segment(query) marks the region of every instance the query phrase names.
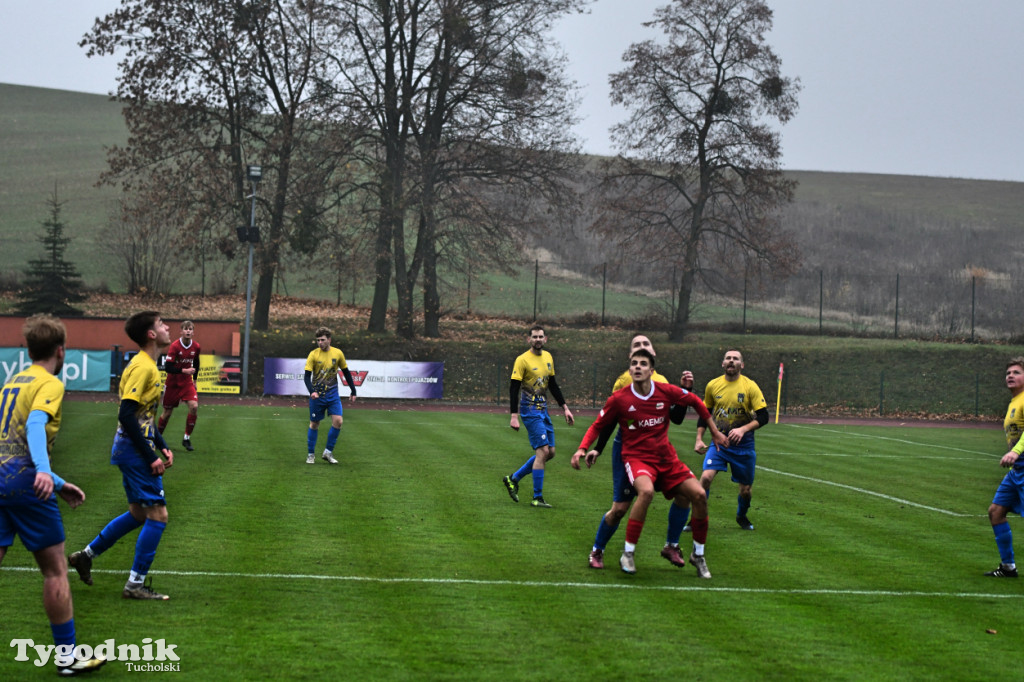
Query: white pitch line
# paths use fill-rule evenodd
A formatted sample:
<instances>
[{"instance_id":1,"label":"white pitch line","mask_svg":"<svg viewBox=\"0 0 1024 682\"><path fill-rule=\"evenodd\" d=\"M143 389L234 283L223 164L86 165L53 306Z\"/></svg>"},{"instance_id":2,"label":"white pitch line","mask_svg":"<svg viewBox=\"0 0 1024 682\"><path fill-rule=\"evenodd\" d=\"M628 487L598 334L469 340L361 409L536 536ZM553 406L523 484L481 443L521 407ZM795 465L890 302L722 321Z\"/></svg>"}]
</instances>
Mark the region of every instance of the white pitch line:
<instances>
[{"instance_id":1,"label":"white pitch line","mask_svg":"<svg viewBox=\"0 0 1024 682\"><path fill-rule=\"evenodd\" d=\"M186 577L200 577L267 580L309 580L339 582L390 584L454 585L471 585L504 587L577 588L680 592L703 592L797 595L867 596L871 597L884 596L973 599L1024 599L1024 593L996 594L991 593L876 590L797 589L785 589L701 586L659 586L622 583L610 584L577 582L496 580L437 578L381 578L361 576L337 576L313 574L289 574L162 570L150 571L151 575ZM35 573L39 571L37 567L0 567L0 571ZM124 575L124 570L92 570L99 574Z\"/></svg>"},{"instance_id":2,"label":"white pitch line","mask_svg":"<svg viewBox=\"0 0 1024 682\"><path fill-rule=\"evenodd\" d=\"M762 466L757 466L758 471L765 471L779 475L786 476L824 485L836 487L872 496L934 512L961 518L967 518L977 516L977 514L966 514L929 506L865 489L835 482L802 475L785 472Z\"/></svg>"}]
</instances>

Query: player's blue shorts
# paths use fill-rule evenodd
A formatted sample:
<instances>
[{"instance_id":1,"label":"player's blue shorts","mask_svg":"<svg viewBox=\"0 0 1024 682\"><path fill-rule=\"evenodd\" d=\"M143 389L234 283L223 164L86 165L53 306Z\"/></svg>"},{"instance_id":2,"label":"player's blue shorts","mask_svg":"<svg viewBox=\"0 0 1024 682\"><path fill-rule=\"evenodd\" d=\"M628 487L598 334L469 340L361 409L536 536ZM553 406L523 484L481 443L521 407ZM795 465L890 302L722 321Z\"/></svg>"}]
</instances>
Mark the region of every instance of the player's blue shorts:
<instances>
[{"instance_id":1,"label":"player's blue shorts","mask_svg":"<svg viewBox=\"0 0 1024 682\"><path fill-rule=\"evenodd\" d=\"M1006 508L1020 515L1024 515L1024 479L1024 469L1013 468L1005 475L993 498L992 503Z\"/></svg>"},{"instance_id":2,"label":"player's blue shorts","mask_svg":"<svg viewBox=\"0 0 1024 682\"><path fill-rule=\"evenodd\" d=\"M725 471L731 468L731 481L743 485L753 485L756 461L756 454L753 448L730 448L722 449L713 443L708 449L703 461L703 470Z\"/></svg>"},{"instance_id":3,"label":"player's blue shorts","mask_svg":"<svg viewBox=\"0 0 1024 682\"><path fill-rule=\"evenodd\" d=\"M555 447L555 436L552 422L546 409L525 409L521 408L521 422L527 431L531 448L535 450L544 446Z\"/></svg>"},{"instance_id":4,"label":"player's blue shorts","mask_svg":"<svg viewBox=\"0 0 1024 682\"><path fill-rule=\"evenodd\" d=\"M613 441L611 465L613 481L613 502L628 502L636 497L636 492L632 485L626 472L624 464L621 456L622 444L622 438L621 429L619 429Z\"/></svg>"},{"instance_id":5,"label":"player's blue shorts","mask_svg":"<svg viewBox=\"0 0 1024 682\"><path fill-rule=\"evenodd\" d=\"M51 495L50 499L42 502L9 506L0 506L0 547L12 546L15 534L19 537L28 551L35 552L64 542L65 536L62 520L55 495Z\"/></svg>"},{"instance_id":6,"label":"player's blue shorts","mask_svg":"<svg viewBox=\"0 0 1024 682\"><path fill-rule=\"evenodd\" d=\"M151 467L138 457L135 461L117 464L121 471L123 486L129 503L136 503L146 507L157 505L166 505L162 481L162 476L153 476Z\"/></svg>"},{"instance_id":7,"label":"player's blue shorts","mask_svg":"<svg viewBox=\"0 0 1024 682\"><path fill-rule=\"evenodd\" d=\"M343 409L339 394L335 390L327 394L322 394L317 398L310 398L309 402L310 422L319 422L324 419L326 414L342 416Z\"/></svg>"}]
</instances>

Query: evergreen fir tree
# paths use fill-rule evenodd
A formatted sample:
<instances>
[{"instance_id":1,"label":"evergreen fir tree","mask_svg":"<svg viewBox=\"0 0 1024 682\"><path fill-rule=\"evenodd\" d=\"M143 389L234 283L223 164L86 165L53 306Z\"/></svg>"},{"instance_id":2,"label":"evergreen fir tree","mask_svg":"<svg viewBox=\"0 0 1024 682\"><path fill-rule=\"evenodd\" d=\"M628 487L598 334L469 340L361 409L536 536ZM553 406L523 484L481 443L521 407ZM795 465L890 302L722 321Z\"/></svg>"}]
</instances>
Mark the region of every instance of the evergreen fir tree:
<instances>
[{"instance_id":1,"label":"evergreen fir tree","mask_svg":"<svg viewBox=\"0 0 1024 682\"><path fill-rule=\"evenodd\" d=\"M64 233L65 226L61 218L61 208L63 203L58 200L56 185L53 196L48 202L50 209L50 218L42 223L45 232L38 239L44 246L44 257L30 260L25 272L26 280L19 297L17 310L19 314L29 315L42 312L60 316L76 316L84 313L72 305L85 300L86 296L82 293L83 283L76 267L65 259L65 252L71 240Z\"/></svg>"}]
</instances>

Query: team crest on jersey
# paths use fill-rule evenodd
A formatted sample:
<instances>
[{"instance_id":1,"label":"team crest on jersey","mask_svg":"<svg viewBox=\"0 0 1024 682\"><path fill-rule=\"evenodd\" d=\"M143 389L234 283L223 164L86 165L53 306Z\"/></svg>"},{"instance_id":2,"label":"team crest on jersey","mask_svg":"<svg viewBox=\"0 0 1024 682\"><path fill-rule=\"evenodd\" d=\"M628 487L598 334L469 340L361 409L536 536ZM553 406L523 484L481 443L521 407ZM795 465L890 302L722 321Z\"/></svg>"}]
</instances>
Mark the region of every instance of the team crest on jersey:
<instances>
[{"instance_id":1,"label":"team crest on jersey","mask_svg":"<svg viewBox=\"0 0 1024 682\"><path fill-rule=\"evenodd\" d=\"M746 401L745 400L745 394L743 393L738 393L737 396L737 401L741 403Z\"/></svg>"},{"instance_id":2,"label":"team crest on jersey","mask_svg":"<svg viewBox=\"0 0 1024 682\"><path fill-rule=\"evenodd\" d=\"M664 404L663 402L659 402L657 403L656 404L656 410L660 410L664 409Z\"/></svg>"}]
</instances>

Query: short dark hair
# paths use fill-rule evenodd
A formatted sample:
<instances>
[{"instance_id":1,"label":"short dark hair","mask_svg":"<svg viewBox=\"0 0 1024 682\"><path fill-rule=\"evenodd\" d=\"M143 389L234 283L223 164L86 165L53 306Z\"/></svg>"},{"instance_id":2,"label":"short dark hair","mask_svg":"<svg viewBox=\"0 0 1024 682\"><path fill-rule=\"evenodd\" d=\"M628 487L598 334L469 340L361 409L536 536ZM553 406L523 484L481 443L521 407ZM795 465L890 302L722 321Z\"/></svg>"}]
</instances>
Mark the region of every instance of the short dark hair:
<instances>
[{"instance_id":1,"label":"short dark hair","mask_svg":"<svg viewBox=\"0 0 1024 682\"><path fill-rule=\"evenodd\" d=\"M324 326L322 326L316 330L315 334L315 338L318 338L322 336L331 339L332 337L332 330Z\"/></svg>"},{"instance_id":2,"label":"short dark hair","mask_svg":"<svg viewBox=\"0 0 1024 682\"><path fill-rule=\"evenodd\" d=\"M533 332L538 331L545 332L545 328L541 325L539 324L535 324L535 325L531 327L529 331L529 332L531 336Z\"/></svg>"},{"instance_id":3,"label":"short dark hair","mask_svg":"<svg viewBox=\"0 0 1024 682\"><path fill-rule=\"evenodd\" d=\"M34 361L47 360L55 355L59 347L65 345L66 337L66 329L61 320L51 314L40 313L31 316L26 320L22 331L26 341L26 345L30 359Z\"/></svg>"},{"instance_id":4,"label":"short dark hair","mask_svg":"<svg viewBox=\"0 0 1024 682\"><path fill-rule=\"evenodd\" d=\"M652 368L655 366L655 356L649 351L645 348L639 348L630 355L631 361L633 357L639 356L647 358Z\"/></svg>"},{"instance_id":5,"label":"short dark hair","mask_svg":"<svg viewBox=\"0 0 1024 682\"><path fill-rule=\"evenodd\" d=\"M184 330L185 329L193 329L194 331L194 323L190 320L186 320L181 323L180 328Z\"/></svg>"},{"instance_id":6,"label":"short dark hair","mask_svg":"<svg viewBox=\"0 0 1024 682\"><path fill-rule=\"evenodd\" d=\"M148 331L153 328L154 324L160 317L160 313L156 311L140 311L130 316L125 323L125 331L129 338L141 348L146 345L148 338Z\"/></svg>"}]
</instances>

